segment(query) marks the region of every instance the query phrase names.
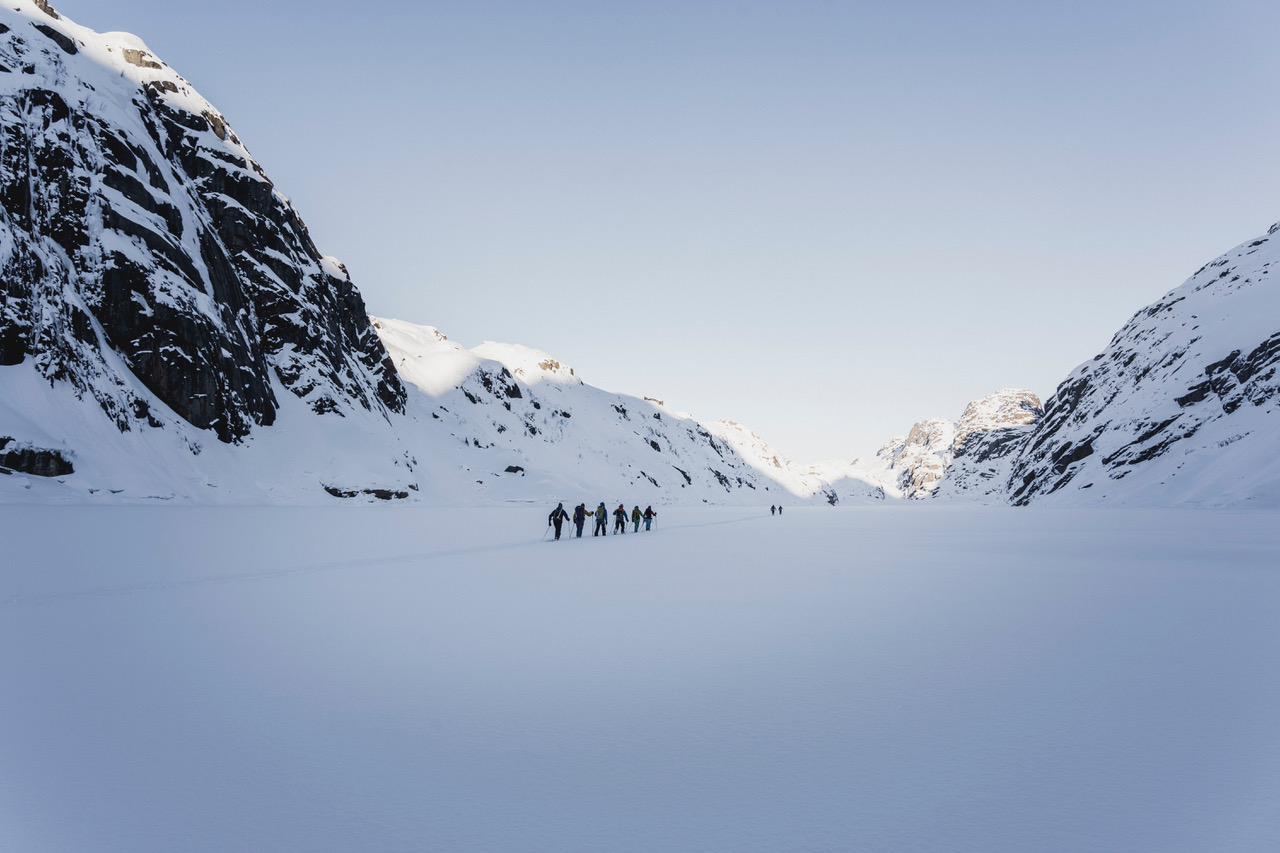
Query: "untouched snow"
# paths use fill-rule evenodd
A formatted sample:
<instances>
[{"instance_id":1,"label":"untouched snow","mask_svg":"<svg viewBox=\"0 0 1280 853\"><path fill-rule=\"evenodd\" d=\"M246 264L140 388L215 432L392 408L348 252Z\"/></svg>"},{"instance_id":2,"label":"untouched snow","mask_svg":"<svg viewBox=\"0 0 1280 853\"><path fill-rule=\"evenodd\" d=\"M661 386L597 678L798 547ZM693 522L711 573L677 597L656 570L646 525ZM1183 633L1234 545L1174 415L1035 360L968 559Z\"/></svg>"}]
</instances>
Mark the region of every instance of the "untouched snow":
<instances>
[{"instance_id":1,"label":"untouched snow","mask_svg":"<svg viewBox=\"0 0 1280 853\"><path fill-rule=\"evenodd\" d=\"M541 542L549 505L499 509L364 508L5 507L0 526L6 545L0 608L0 849L27 851L423 850L480 851L874 850L879 851L1260 851L1280 848L1280 680L1280 539L1273 514L1124 510L1001 510L949 506L793 507L775 519L765 509L662 509L654 533Z\"/></svg>"}]
</instances>

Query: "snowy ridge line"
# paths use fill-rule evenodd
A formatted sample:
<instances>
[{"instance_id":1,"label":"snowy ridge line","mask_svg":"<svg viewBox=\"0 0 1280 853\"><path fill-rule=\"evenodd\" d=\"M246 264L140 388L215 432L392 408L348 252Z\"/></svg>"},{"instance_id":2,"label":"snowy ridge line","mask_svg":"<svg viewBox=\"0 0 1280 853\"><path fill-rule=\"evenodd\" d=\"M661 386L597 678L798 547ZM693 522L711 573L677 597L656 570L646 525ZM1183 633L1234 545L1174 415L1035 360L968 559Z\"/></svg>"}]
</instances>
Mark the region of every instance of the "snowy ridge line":
<instances>
[{"instance_id":1,"label":"snowy ridge line","mask_svg":"<svg viewBox=\"0 0 1280 853\"><path fill-rule=\"evenodd\" d=\"M408 393L406 412L411 422L400 427L422 472L422 493L429 500L479 493L498 503L532 498L553 504L565 495L629 495L626 505L767 505L771 503L871 503L884 499L883 491L854 472L840 471L833 476L794 466L759 436L733 422L702 423L688 414L670 409L658 398L613 393L585 383L576 370L548 353L518 345L489 342L467 349L430 326L374 316L369 317Z\"/></svg>"}]
</instances>

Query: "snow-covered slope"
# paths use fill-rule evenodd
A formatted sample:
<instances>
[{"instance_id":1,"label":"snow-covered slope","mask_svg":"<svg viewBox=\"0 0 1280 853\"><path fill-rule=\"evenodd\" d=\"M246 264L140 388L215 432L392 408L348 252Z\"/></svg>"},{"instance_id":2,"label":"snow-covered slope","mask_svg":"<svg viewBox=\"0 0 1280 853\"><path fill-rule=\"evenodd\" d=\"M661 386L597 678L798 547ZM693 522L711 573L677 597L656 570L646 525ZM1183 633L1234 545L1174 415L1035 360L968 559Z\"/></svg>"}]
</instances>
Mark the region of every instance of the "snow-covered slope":
<instances>
[{"instance_id":1,"label":"snow-covered slope","mask_svg":"<svg viewBox=\"0 0 1280 853\"><path fill-rule=\"evenodd\" d=\"M1072 372L1043 407L1031 392L1007 389L970 405L948 439L948 420L918 422L908 437L890 440L873 459L852 463L864 479L881 484L891 497L933 497L995 503L1113 504L1211 506L1240 505L1280 506L1280 284L1272 273L1280 259L1280 224L1263 236L1246 242L1201 268L1188 281L1131 317L1102 352Z\"/></svg>"},{"instance_id":2,"label":"snow-covered slope","mask_svg":"<svg viewBox=\"0 0 1280 853\"><path fill-rule=\"evenodd\" d=\"M705 425L685 414L668 410L660 401L610 393L584 383L575 370L547 353L521 346L487 342L469 351L431 327L375 317L372 321L402 378L410 385L407 421L401 428L422 470L421 492L432 500L470 495L489 500L558 500L612 504L687 503L752 504L879 499L878 489L861 482L861 490L845 484L838 498L824 477L797 470L763 439L742 426L726 421Z\"/></svg>"},{"instance_id":3,"label":"snow-covered slope","mask_svg":"<svg viewBox=\"0 0 1280 853\"><path fill-rule=\"evenodd\" d=\"M1012 503L1090 504L1100 501L1160 505L1280 504L1280 284L1272 272L1280 258L1276 226L1267 235L1240 245L1202 268L1185 283L1131 318L1101 353L1072 372L1046 404L1043 421L995 449L1005 459L982 459L984 450L973 453L979 467L986 466ZM976 493L960 481L950 493Z\"/></svg>"}]
</instances>

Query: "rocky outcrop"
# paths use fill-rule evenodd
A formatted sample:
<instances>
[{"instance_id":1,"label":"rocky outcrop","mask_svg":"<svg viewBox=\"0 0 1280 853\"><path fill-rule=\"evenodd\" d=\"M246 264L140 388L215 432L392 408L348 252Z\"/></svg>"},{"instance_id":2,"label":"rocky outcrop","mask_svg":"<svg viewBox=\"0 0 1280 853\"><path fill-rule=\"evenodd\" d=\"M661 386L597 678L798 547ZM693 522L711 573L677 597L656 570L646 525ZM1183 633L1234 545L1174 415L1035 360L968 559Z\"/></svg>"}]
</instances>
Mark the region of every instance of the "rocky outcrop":
<instances>
[{"instance_id":1,"label":"rocky outcrop","mask_svg":"<svg viewBox=\"0 0 1280 853\"><path fill-rule=\"evenodd\" d=\"M925 420L914 424L905 440L894 451L892 464L898 473L896 486L907 499L919 499L929 495L944 475L951 462L952 448L956 434L956 425L947 419L936 418Z\"/></svg>"},{"instance_id":2,"label":"rocky outcrop","mask_svg":"<svg viewBox=\"0 0 1280 853\"><path fill-rule=\"evenodd\" d=\"M944 418L932 418L915 423L908 434L890 439L870 458L858 458L847 464L825 463L819 466L826 477L834 479L838 474L875 486L884 497L919 499L930 496L950 464L956 424Z\"/></svg>"},{"instance_id":3,"label":"rocky outcrop","mask_svg":"<svg viewBox=\"0 0 1280 853\"><path fill-rule=\"evenodd\" d=\"M1039 397L1028 390L1004 389L968 404L957 426L951 461L944 478L933 493L940 498L961 497L966 499L995 503L1007 500L1010 471L1025 440L1044 414Z\"/></svg>"},{"instance_id":4,"label":"rocky outcrop","mask_svg":"<svg viewBox=\"0 0 1280 853\"><path fill-rule=\"evenodd\" d=\"M960 493L970 494L976 486L985 493L993 491L1002 498L1006 493L1006 481L987 469L1016 450L1019 439L1042 415L1039 398L1032 392L1020 389L1003 389L967 405L958 422L942 418L927 419L913 425L907 436L891 439L871 458L856 458L847 468L851 475L866 482L876 484L890 497L917 499Z\"/></svg>"},{"instance_id":5,"label":"rocky outcrop","mask_svg":"<svg viewBox=\"0 0 1280 853\"><path fill-rule=\"evenodd\" d=\"M319 254L297 212L275 188L217 110L131 36L103 36L78 26L30 0L0 10L0 68L17 73L0 74L0 277L0 366L31 361L48 381L67 383L102 407L120 430L162 426L174 416L232 443L276 419L276 386L302 398L315 413L341 415L354 409L402 411L405 392L366 316L362 300L342 265Z\"/></svg>"},{"instance_id":6,"label":"rocky outcrop","mask_svg":"<svg viewBox=\"0 0 1280 853\"><path fill-rule=\"evenodd\" d=\"M11 437L0 437L0 473L24 473L42 477L59 477L74 473L74 465L60 450L37 447L17 442Z\"/></svg>"},{"instance_id":7,"label":"rocky outcrop","mask_svg":"<svg viewBox=\"0 0 1280 853\"><path fill-rule=\"evenodd\" d=\"M934 493L936 498L958 498L985 503L1007 503L1012 469L1037 422L1033 421L1026 424L971 432L954 448L952 460L945 477Z\"/></svg>"},{"instance_id":8,"label":"rocky outcrop","mask_svg":"<svg viewBox=\"0 0 1280 853\"><path fill-rule=\"evenodd\" d=\"M958 452L970 437L1001 430L1025 426L1037 422L1043 415L1043 406L1038 396L1026 389L1003 389L992 394L969 403L957 424L953 446Z\"/></svg>"}]
</instances>

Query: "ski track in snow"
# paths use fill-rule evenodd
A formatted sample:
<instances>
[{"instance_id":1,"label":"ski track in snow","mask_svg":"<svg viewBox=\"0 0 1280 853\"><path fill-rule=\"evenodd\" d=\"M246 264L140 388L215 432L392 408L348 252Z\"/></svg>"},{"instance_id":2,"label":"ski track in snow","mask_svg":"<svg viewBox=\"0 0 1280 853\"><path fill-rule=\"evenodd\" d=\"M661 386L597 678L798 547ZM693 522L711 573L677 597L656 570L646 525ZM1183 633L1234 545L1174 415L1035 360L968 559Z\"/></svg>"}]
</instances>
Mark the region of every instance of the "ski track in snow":
<instances>
[{"instance_id":1,"label":"ski track in snow","mask_svg":"<svg viewBox=\"0 0 1280 853\"><path fill-rule=\"evenodd\" d=\"M527 541L501 544L465 547L378 557L361 558L314 564L296 565L285 569L209 575L172 581L159 581L117 585L41 595L14 595L0 600L0 609L96 598L107 598L142 593L186 589L204 586L267 581L329 572L348 571L381 566L425 564L457 557L491 554L524 550L531 545ZM706 522L673 524L670 529L692 529L744 523L759 519L758 513L747 516ZM567 523L560 543L576 539L569 533L573 524ZM596 538L585 532L591 529L589 524L584 527L583 541ZM638 532L652 535L661 529L656 521L653 530Z\"/></svg>"},{"instance_id":2,"label":"ski track in snow","mask_svg":"<svg viewBox=\"0 0 1280 853\"><path fill-rule=\"evenodd\" d=\"M527 547L521 543L508 545L481 546L384 557L361 558L324 563L294 566L286 569L219 575L211 575L168 582L151 582L113 586L44 595L14 596L0 601L0 607L12 607L44 604L82 599L105 598L148 592L159 592L213 585L222 585L297 577L321 573L402 564L414 564L466 555L476 555L515 550Z\"/></svg>"}]
</instances>

